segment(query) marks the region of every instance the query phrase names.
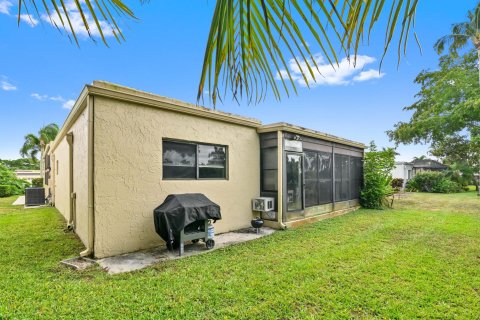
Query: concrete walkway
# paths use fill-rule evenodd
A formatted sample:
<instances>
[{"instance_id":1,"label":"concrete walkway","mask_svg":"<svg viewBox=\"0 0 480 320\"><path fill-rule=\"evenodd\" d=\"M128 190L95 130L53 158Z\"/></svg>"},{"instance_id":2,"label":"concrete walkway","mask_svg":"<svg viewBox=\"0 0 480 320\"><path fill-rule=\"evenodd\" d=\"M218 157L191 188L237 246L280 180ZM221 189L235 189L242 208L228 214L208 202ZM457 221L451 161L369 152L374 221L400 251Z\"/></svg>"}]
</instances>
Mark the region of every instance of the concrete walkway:
<instances>
[{"instance_id":1,"label":"concrete walkway","mask_svg":"<svg viewBox=\"0 0 480 320\"><path fill-rule=\"evenodd\" d=\"M221 234L215 236L215 246L212 250L207 250L204 243L201 241L195 244L186 244L184 250L183 256L178 256L178 250L174 252L170 252L164 247L160 247L149 250L142 251L101 259L96 262L110 274L115 274L139 270L159 262L187 257L205 253L231 245L256 239L273 234L276 230L270 228L264 227L257 234L253 228L245 229L227 233Z\"/></svg>"},{"instance_id":2,"label":"concrete walkway","mask_svg":"<svg viewBox=\"0 0 480 320\"><path fill-rule=\"evenodd\" d=\"M14 205L25 205L25 196L20 196L11 204Z\"/></svg>"}]
</instances>

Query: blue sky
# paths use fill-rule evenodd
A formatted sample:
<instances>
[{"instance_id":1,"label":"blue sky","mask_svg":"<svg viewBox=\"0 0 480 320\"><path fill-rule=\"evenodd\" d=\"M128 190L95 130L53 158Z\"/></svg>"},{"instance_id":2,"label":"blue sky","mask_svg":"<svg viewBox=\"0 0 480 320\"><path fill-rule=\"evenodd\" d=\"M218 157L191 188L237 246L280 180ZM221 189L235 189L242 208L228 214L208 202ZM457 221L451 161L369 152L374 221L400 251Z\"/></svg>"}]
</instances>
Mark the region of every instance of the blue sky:
<instances>
[{"instance_id":1,"label":"blue sky","mask_svg":"<svg viewBox=\"0 0 480 320\"><path fill-rule=\"evenodd\" d=\"M105 80L189 102L196 103L196 94L205 45L215 1L197 0L172 0L152 1L147 5L132 6L140 21L125 20L120 25L128 41L119 45L110 37L110 48L80 36L80 47L70 43L67 37L40 18L29 20L24 17L19 28L16 23L16 0L0 0L0 159L16 159L25 134L38 131L41 126L53 122L63 124L71 106L85 84L97 80ZM418 8L416 29L424 54L420 54L414 40L410 41L408 52L397 69L396 53L393 47L385 59L380 76L378 72L378 62L382 54L383 34L380 24L369 45L364 45L358 50L363 59L362 68L342 68L337 72L331 72L329 66L324 66L325 78L310 90L300 86L298 95L277 102L271 96L259 105L238 104L230 100L216 106L219 110L257 118L264 123L284 121L368 144L372 139L380 146L392 146L385 133L398 121L408 121L410 114L401 110L414 101L419 88L412 82L421 69L436 69L438 57L432 48L434 42L443 35L448 34L451 23L465 20L466 11L474 7L476 1L441 0L435 1L421 0ZM408 160L427 152L427 146L400 146L398 160Z\"/></svg>"}]
</instances>

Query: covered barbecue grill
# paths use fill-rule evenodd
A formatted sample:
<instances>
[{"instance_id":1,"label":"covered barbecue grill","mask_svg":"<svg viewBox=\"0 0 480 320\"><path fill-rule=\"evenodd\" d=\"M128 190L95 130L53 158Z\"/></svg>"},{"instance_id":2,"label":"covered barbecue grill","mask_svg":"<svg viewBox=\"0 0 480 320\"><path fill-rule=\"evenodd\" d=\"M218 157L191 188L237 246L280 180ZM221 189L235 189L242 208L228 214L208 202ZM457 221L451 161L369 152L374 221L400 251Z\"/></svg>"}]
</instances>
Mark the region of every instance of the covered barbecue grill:
<instances>
[{"instance_id":1,"label":"covered barbecue grill","mask_svg":"<svg viewBox=\"0 0 480 320\"><path fill-rule=\"evenodd\" d=\"M221 219L220 207L216 204L208 199L205 195L198 193L192 194L176 194L168 195L164 202L154 210L154 216L155 230L166 243L169 250L179 247L180 255L183 255L183 250L184 242L189 240L196 242L201 239L206 243L207 249L213 248L214 244L213 235L209 235L209 220L215 221Z\"/></svg>"}]
</instances>

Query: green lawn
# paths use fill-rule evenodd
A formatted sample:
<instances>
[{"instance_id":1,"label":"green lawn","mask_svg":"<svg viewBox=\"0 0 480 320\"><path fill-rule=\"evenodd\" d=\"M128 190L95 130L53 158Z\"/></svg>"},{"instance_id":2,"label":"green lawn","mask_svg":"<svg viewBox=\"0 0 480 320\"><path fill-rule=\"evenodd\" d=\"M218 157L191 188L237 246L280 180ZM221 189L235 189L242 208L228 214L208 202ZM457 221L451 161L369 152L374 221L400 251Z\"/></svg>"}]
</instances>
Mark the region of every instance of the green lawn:
<instances>
[{"instance_id":1,"label":"green lawn","mask_svg":"<svg viewBox=\"0 0 480 320\"><path fill-rule=\"evenodd\" d=\"M361 318L445 318L480 319L480 197L470 192L453 195L439 195L415 194L394 203L395 209L383 211L362 210L343 216L275 234L259 240L222 249L207 254L164 263L134 273L111 276L98 269L76 272L59 265L60 260L77 254L83 247L72 234L64 234L61 217L54 208L24 210L8 206L15 198L0 199L0 319L60 318L65 319L170 319L209 319L232 318L256 319Z\"/></svg>"}]
</instances>

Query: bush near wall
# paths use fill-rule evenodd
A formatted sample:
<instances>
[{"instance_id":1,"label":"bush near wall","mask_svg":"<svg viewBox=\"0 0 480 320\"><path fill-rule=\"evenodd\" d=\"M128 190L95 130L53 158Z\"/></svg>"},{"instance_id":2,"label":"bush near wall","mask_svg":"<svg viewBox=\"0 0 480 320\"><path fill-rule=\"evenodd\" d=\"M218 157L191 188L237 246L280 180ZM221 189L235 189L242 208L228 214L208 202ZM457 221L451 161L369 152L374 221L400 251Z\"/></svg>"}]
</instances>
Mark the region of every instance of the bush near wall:
<instances>
[{"instance_id":1,"label":"bush near wall","mask_svg":"<svg viewBox=\"0 0 480 320\"><path fill-rule=\"evenodd\" d=\"M400 191L402 189L404 181L404 179L400 178L393 178L391 184L392 188L396 191Z\"/></svg>"},{"instance_id":2,"label":"bush near wall","mask_svg":"<svg viewBox=\"0 0 480 320\"><path fill-rule=\"evenodd\" d=\"M32 187L43 187L43 178L35 178L33 179L32 180Z\"/></svg>"},{"instance_id":3,"label":"bush near wall","mask_svg":"<svg viewBox=\"0 0 480 320\"><path fill-rule=\"evenodd\" d=\"M394 167L395 150L389 148L378 151L375 144L372 141L369 150L369 151L365 153L364 160L364 165L363 169L364 173L364 184L361 191L360 201L362 206L366 208L377 209L382 209L389 206L388 197L394 193L391 184L392 178L391 174Z\"/></svg>"},{"instance_id":4,"label":"bush near wall","mask_svg":"<svg viewBox=\"0 0 480 320\"><path fill-rule=\"evenodd\" d=\"M11 187L8 185L0 185L0 197L7 197L11 195L12 195L11 192Z\"/></svg>"},{"instance_id":5,"label":"bush near wall","mask_svg":"<svg viewBox=\"0 0 480 320\"><path fill-rule=\"evenodd\" d=\"M445 173L441 172L429 171L425 171L416 174L412 179L408 181L406 187L407 191L421 192L440 193L453 193L460 192L463 190L461 185L456 182L451 180L447 177Z\"/></svg>"}]
</instances>

